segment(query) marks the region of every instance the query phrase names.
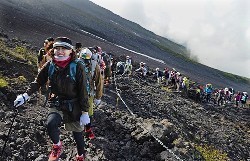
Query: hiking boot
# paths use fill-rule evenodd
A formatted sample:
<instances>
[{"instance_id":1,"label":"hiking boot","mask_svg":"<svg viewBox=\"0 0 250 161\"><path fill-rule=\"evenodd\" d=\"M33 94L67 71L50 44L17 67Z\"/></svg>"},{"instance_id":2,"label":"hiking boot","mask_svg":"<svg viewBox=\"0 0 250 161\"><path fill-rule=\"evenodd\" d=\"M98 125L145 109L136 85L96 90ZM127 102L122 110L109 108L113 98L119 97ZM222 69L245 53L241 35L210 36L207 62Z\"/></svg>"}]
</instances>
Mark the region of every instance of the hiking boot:
<instances>
[{"instance_id":1,"label":"hiking boot","mask_svg":"<svg viewBox=\"0 0 250 161\"><path fill-rule=\"evenodd\" d=\"M91 140L95 138L95 136L91 127L89 129L88 127L85 131L86 133L86 137L90 139Z\"/></svg>"},{"instance_id":2,"label":"hiking boot","mask_svg":"<svg viewBox=\"0 0 250 161\"><path fill-rule=\"evenodd\" d=\"M91 133L89 133L88 138L92 140L93 138L94 140L95 136L92 130L91 129Z\"/></svg>"},{"instance_id":3,"label":"hiking boot","mask_svg":"<svg viewBox=\"0 0 250 161\"><path fill-rule=\"evenodd\" d=\"M63 149L62 148L62 143L60 140L60 145L54 144L53 144L51 152L49 156L49 161L57 161L62 153Z\"/></svg>"},{"instance_id":4,"label":"hiking boot","mask_svg":"<svg viewBox=\"0 0 250 161\"><path fill-rule=\"evenodd\" d=\"M76 161L84 161L84 158L83 153L81 156L77 155L76 157Z\"/></svg>"}]
</instances>

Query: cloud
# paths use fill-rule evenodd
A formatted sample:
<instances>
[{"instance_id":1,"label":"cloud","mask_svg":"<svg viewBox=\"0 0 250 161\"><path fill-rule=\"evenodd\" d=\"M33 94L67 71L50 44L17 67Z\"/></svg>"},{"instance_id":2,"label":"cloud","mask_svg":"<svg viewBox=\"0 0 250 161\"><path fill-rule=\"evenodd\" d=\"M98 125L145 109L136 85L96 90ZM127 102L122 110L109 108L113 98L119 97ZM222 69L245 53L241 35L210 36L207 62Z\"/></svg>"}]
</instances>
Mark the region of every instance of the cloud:
<instances>
[{"instance_id":1,"label":"cloud","mask_svg":"<svg viewBox=\"0 0 250 161\"><path fill-rule=\"evenodd\" d=\"M201 63L220 70L243 76L250 77L250 19L250 13L248 10L250 7L250 2L246 0L188 0L153 0L121 0L117 1L109 0L91 0L95 3L106 8L127 19L135 22L159 35L166 37L178 43L187 45L191 52L191 54L197 56Z\"/></svg>"}]
</instances>

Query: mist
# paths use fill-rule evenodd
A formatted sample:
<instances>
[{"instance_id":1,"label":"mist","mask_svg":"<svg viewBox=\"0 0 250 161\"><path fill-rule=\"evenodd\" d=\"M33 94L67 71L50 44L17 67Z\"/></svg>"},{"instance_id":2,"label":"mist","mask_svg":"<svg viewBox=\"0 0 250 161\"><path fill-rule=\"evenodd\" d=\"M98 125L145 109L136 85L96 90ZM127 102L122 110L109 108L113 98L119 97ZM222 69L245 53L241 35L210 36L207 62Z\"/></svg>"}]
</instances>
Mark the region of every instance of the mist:
<instances>
[{"instance_id":1,"label":"mist","mask_svg":"<svg viewBox=\"0 0 250 161\"><path fill-rule=\"evenodd\" d=\"M248 10L250 7L250 2L246 0L188 0L153 0L121 0L117 1L111 0L90 0L93 2L109 10L122 17L139 24L143 27L157 34L167 38L173 41L186 46L191 52L191 57L196 57L200 63L227 72L250 78L250 13Z\"/></svg>"}]
</instances>

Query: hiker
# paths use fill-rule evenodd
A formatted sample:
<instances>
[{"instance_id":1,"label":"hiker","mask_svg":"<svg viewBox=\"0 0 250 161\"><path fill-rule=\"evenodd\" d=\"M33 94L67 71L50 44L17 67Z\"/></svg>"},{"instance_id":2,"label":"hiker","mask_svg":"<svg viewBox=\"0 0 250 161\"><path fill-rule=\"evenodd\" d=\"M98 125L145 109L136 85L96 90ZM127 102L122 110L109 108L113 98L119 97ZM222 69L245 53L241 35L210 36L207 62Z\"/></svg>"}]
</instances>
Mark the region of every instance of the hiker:
<instances>
[{"instance_id":1,"label":"hiker","mask_svg":"<svg viewBox=\"0 0 250 161\"><path fill-rule=\"evenodd\" d=\"M102 51L101 47L97 46L93 46L95 47L91 47L89 48L93 55L92 56L96 61L97 59L97 62L100 67L102 76L103 76L103 80L104 78L104 71L106 67L105 63L102 58L101 53L102 55Z\"/></svg>"},{"instance_id":2,"label":"hiker","mask_svg":"<svg viewBox=\"0 0 250 161\"><path fill-rule=\"evenodd\" d=\"M80 52L82 49L82 44L79 42L78 41L75 45L75 51L78 58L80 56Z\"/></svg>"},{"instance_id":3,"label":"hiker","mask_svg":"<svg viewBox=\"0 0 250 161\"><path fill-rule=\"evenodd\" d=\"M44 42L44 47L42 47L39 51L38 55L37 56L37 63L38 71L39 73L41 69L44 64L51 59L51 53L52 51L54 38L51 37L47 38Z\"/></svg>"},{"instance_id":4,"label":"hiker","mask_svg":"<svg viewBox=\"0 0 250 161\"><path fill-rule=\"evenodd\" d=\"M17 107L23 104L28 101L32 93L36 92L37 90L49 80L50 80L50 92L48 100L49 106L49 113L47 119L47 131L50 138L53 144L51 152L49 156L49 161L53 161L58 160L62 152L62 147L63 145L60 139L60 132L59 128L62 122L65 124L65 129L68 131L72 131L74 139L76 143L77 147L77 152L76 161L83 161L85 153L84 148L85 145L83 135L84 126L90 123L90 119L88 113L88 97L89 91L88 82L85 64L76 58L76 55L73 49L72 43L70 39L65 37L57 37L53 45L54 55L51 61L47 62L38 74L34 82L32 82L27 90L24 94L18 95L14 102L14 106Z\"/></svg>"},{"instance_id":5,"label":"hiker","mask_svg":"<svg viewBox=\"0 0 250 161\"><path fill-rule=\"evenodd\" d=\"M159 68L154 69L157 71L154 73L154 77L157 81L158 84L161 84L163 76L163 72L159 70Z\"/></svg>"},{"instance_id":6,"label":"hiker","mask_svg":"<svg viewBox=\"0 0 250 161\"><path fill-rule=\"evenodd\" d=\"M116 71L117 60L115 58L111 57L111 66L112 78L114 78L114 75Z\"/></svg>"},{"instance_id":7,"label":"hiker","mask_svg":"<svg viewBox=\"0 0 250 161\"><path fill-rule=\"evenodd\" d=\"M243 107L245 107L247 99L248 99L248 93L246 92L242 92L241 101L242 108Z\"/></svg>"},{"instance_id":8,"label":"hiker","mask_svg":"<svg viewBox=\"0 0 250 161\"><path fill-rule=\"evenodd\" d=\"M90 78L89 80L90 84L90 96L88 100L89 107L89 111L88 111L90 119L90 123L85 126L85 130L86 136L90 139L94 139L95 136L94 135L91 125L93 119L93 115L94 111L93 112L94 106L97 107L101 102L101 98L103 94L103 83L102 76L100 71L100 67L96 61L98 60L92 59L92 52L87 48L83 48L80 53L80 58L83 59L89 72Z\"/></svg>"},{"instance_id":9,"label":"hiker","mask_svg":"<svg viewBox=\"0 0 250 161\"><path fill-rule=\"evenodd\" d=\"M218 91L217 104L218 106L223 105L225 100L225 93L223 88L222 88Z\"/></svg>"},{"instance_id":10,"label":"hiker","mask_svg":"<svg viewBox=\"0 0 250 161\"><path fill-rule=\"evenodd\" d=\"M197 86L195 96L195 101L197 102L201 102L201 96L202 92L201 94L202 90L202 86L198 85Z\"/></svg>"},{"instance_id":11,"label":"hiker","mask_svg":"<svg viewBox=\"0 0 250 161\"><path fill-rule=\"evenodd\" d=\"M235 103L236 107L238 107L241 100L241 97L242 95L240 91L239 90L235 97Z\"/></svg>"},{"instance_id":12,"label":"hiker","mask_svg":"<svg viewBox=\"0 0 250 161\"><path fill-rule=\"evenodd\" d=\"M92 53L95 58L99 64L99 67L102 59L101 54L102 54L102 50L101 47L97 46L92 46L94 47L89 47L89 49Z\"/></svg>"},{"instance_id":13,"label":"hiker","mask_svg":"<svg viewBox=\"0 0 250 161\"><path fill-rule=\"evenodd\" d=\"M146 77L147 73L147 68L145 66L146 63L142 62L140 62L140 67L134 71L137 72L138 72L140 76L145 77Z\"/></svg>"},{"instance_id":14,"label":"hiker","mask_svg":"<svg viewBox=\"0 0 250 161\"><path fill-rule=\"evenodd\" d=\"M111 71L111 55L106 53L107 52L103 52L102 54L102 58L105 64L106 68L104 70L104 84L108 85L110 83Z\"/></svg>"},{"instance_id":15,"label":"hiker","mask_svg":"<svg viewBox=\"0 0 250 161\"><path fill-rule=\"evenodd\" d=\"M207 103L210 102L213 90L212 88L212 84L211 83L207 83L209 84L206 84L205 91L206 97L206 101Z\"/></svg>"},{"instance_id":16,"label":"hiker","mask_svg":"<svg viewBox=\"0 0 250 161\"><path fill-rule=\"evenodd\" d=\"M176 72L175 68L173 68L170 73L170 83L171 87L175 88L176 84L176 76L177 70Z\"/></svg>"},{"instance_id":17,"label":"hiker","mask_svg":"<svg viewBox=\"0 0 250 161\"><path fill-rule=\"evenodd\" d=\"M225 87L227 88L224 88L225 102L225 103L229 103L230 101L230 93L229 88Z\"/></svg>"},{"instance_id":18,"label":"hiker","mask_svg":"<svg viewBox=\"0 0 250 161\"><path fill-rule=\"evenodd\" d=\"M170 79L170 72L168 68L166 67L164 70L165 84L167 86L168 86Z\"/></svg>"},{"instance_id":19,"label":"hiker","mask_svg":"<svg viewBox=\"0 0 250 161\"><path fill-rule=\"evenodd\" d=\"M128 74L129 77L132 73L132 60L130 56L126 56L125 66L125 70L123 74Z\"/></svg>"},{"instance_id":20,"label":"hiker","mask_svg":"<svg viewBox=\"0 0 250 161\"><path fill-rule=\"evenodd\" d=\"M185 98L186 97L188 97L189 85L190 85L189 80L189 78L188 77L184 77L182 83L182 88L184 91Z\"/></svg>"},{"instance_id":21,"label":"hiker","mask_svg":"<svg viewBox=\"0 0 250 161\"><path fill-rule=\"evenodd\" d=\"M234 97L235 92L232 86L231 88L230 86L229 91L230 95L229 96L229 101L231 102L233 99L233 95Z\"/></svg>"},{"instance_id":22,"label":"hiker","mask_svg":"<svg viewBox=\"0 0 250 161\"><path fill-rule=\"evenodd\" d=\"M97 49L98 51L98 46L93 46L95 47L91 47L87 48L92 52L92 59L96 61L94 61L91 63L98 64L100 67L100 69L102 77L103 78L102 81L104 81L104 71L106 67L106 66L103 60L102 59L100 54L98 54ZM94 66L96 66L95 64Z\"/></svg>"},{"instance_id":23,"label":"hiker","mask_svg":"<svg viewBox=\"0 0 250 161\"><path fill-rule=\"evenodd\" d=\"M180 92L180 88L183 80L182 81L182 76L180 72L177 72L176 75L176 81L175 79L176 85L176 91L179 92Z\"/></svg>"}]
</instances>

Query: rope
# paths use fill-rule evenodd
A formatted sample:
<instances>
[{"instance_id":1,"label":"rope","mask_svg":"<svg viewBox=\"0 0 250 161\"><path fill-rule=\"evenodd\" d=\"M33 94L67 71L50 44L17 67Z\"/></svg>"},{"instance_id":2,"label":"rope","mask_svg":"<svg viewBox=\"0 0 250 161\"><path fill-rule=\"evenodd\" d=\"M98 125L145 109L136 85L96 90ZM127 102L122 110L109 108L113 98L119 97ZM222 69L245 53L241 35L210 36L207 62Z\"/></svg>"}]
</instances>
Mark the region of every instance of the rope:
<instances>
[{"instance_id":1,"label":"rope","mask_svg":"<svg viewBox=\"0 0 250 161\"><path fill-rule=\"evenodd\" d=\"M177 159L180 161L184 161L182 159L175 154L174 153L174 152L167 147L161 140L154 135L148 130L143 126L142 122L140 122L141 127L151 135L157 142L161 145L170 153ZM126 103L122 98L119 92L120 91L121 93L121 91L119 88L118 90L116 78L116 74L114 74L114 80L115 84L116 92L117 95L126 107L131 115L135 118L136 118L136 117L132 111L127 105ZM118 103L118 100L117 101Z\"/></svg>"},{"instance_id":2,"label":"rope","mask_svg":"<svg viewBox=\"0 0 250 161\"><path fill-rule=\"evenodd\" d=\"M118 91L122 92L121 91L121 90L117 88L117 84L115 74L114 75L114 79L116 91L116 95L117 93L118 98L120 98L120 99L123 103L126 107L132 116L135 117L134 113L132 111L127 105L126 103L122 98L119 92ZM119 99L117 99L117 107L118 105L118 101Z\"/></svg>"},{"instance_id":3,"label":"rope","mask_svg":"<svg viewBox=\"0 0 250 161\"><path fill-rule=\"evenodd\" d=\"M182 159L175 154L173 154L175 153L171 150L165 145L164 144L161 140L154 135L149 131L142 125L141 125L143 129L147 131L157 142L161 145L170 153L177 159L180 161L184 161Z\"/></svg>"}]
</instances>

